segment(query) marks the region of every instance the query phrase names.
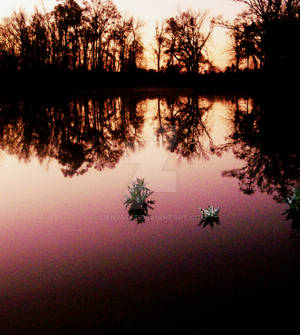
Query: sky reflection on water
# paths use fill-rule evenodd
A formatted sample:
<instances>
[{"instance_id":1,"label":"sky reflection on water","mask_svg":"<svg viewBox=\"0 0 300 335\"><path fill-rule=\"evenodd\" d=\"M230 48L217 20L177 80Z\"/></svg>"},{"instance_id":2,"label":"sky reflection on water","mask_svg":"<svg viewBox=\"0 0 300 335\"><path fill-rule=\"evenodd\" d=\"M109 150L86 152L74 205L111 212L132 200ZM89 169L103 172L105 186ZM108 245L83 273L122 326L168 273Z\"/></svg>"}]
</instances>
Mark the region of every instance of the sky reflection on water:
<instances>
[{"instance_id":1,"label":"sky reflection on water","mask_svg":"<svg viewBox=\"0 0 300 335\"><path fill-rule=\"evenodd\" d=\"M134 101L118 99L110 102L130 106L124 111L110 112L110 106L106 111L90 118L90 126L81 108L81 119L73 112L64 111L60 121L54 107L51 111L52 129L28 132L30 118L24 110L8 121L2 121L0 175L1 192L0 255L0 284L4 314L0 328L6 334L22 334L27 331L33 334L43 334L47 331L69 330L127 328L132 330L150 323L154 328L171 330L189 324L190 330L208 331L212 320L206 313L207 304L234 331L237 326L220 311L221 306L237 314L240 303L248 312L240 316L245 322L252 317L247 314L254 305L260 311L259 303L269 307L271 297L276 291L280 302L289 300L289 291L283 300L283 294L295 272L295 258L291 252L291 228L282 215L287 205L274 200L274 194L257 191L251 195L240 192L238 179L225 177L223 171L242 168L246 161L237 158L229 148L230 136L234 130L232 105L225 101L210 101L198 96ZM129 219L124 203L128 184L137 177L144 178L156 202L142 226ZM209 205L221 207L220 222L214 229L199 227L200 209ZM118 152L116 161L110 161L110 152ZM131 136L118 138L120 130ZM278 192L288 192L287 187L282 185ZM91 99L87 104L96 106ZM75 156L77 163L71 163Z\"/></svg>"}]
</instances>

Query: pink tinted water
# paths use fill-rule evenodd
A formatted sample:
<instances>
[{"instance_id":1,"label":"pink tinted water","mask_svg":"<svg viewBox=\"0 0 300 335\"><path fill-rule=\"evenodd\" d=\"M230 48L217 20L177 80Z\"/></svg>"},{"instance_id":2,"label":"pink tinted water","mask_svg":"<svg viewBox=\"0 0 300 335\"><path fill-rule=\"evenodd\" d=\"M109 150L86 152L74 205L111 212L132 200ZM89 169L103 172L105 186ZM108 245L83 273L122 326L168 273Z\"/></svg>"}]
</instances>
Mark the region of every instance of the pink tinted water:
<instances>
[{"instance_id":1,"label":"pink tinted water","mask_svg":"<svg viewBox=\"0 0 300 335\"><path fill-rule=\"evenodd\" d=\"M148 99L144 137L145 145L140 151L128 152L115 168L102 171L90 170L85 175L65 178L58 163L54 161L41 165L34 159L29 163L20 162L13 156L2 152L0 163L0 214L0 255L1 329L4 334L21 334L27 330L33 333L41 333L46 330L56 330L68 325L87 324L112 318L118 320L126 317L140 308L160 305L160 300L172 300L177 295L190 298L190 293L202 289L202 293L217 289L226 282L231 289L233 281L245 286L261 279L263 272L280 280L290 265L289 244L289 226L281 215L285 207L275 202L271 196L257 192L251 197L240 192L237 179L222 177L222 171L243 166L243 162L236 159L230 150L219 157L212 155L206 160L202 158L188 161L168 151L155 140L153 110L156 101ZM143 177L154 193L155 206L141 226L130 220L123 204L128 185L135 177ZM215 144L225 143L230 129L228 118L230 112L222 102L215 102L210 112L208 121ZM205 207L211 204L220 207L220 225L213 229L199 227L199 207ZM223 298L231 299L223 292Z\"/></svg>"}]
</instances>

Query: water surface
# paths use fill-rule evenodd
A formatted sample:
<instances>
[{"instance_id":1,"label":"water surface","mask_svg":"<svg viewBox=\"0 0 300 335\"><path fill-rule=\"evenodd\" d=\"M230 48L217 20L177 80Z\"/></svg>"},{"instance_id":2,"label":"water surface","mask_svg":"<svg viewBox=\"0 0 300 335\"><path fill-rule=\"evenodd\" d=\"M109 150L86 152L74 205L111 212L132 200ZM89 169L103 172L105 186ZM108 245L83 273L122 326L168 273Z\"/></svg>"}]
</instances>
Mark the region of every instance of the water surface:
<instances>
[{"instance_id":1,"label":"water surface","mask_svg":"<svg viewBox=\"0 0 300 335\"><path fill-rule=\"evenodd\" d=\"M0 171L1 198L0 252L1 331L5 334L86 334L130 331L144 333L214 334L226 330L243 333L289 327L293 319L293 301L296 297L299 268L299 233L297 222L287 220L283 214L287 207L284 199L299 182L299 151L291 125L274 110L275 104L261 104L252 99L208 99L197 95L185 96L171 94L157 98L133 96L77 98L70 100L3 101L0 105ZM128 185L138 177L144 178L155 202L143 224L131 219L124 205ZM220 206L220 222L212 226L200 225L200 209L209 205Z\"/></svg>"}]
</instances>

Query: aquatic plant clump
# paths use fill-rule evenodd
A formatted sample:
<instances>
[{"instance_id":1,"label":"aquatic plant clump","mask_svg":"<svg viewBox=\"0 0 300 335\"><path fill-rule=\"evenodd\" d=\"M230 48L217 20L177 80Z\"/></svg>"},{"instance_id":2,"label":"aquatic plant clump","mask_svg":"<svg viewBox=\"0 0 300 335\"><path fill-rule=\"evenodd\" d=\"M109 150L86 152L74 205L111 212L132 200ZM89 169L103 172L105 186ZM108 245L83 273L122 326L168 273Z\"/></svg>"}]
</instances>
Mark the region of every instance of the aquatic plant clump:
<instances>
[{"instance_id":1,"label":"aquatic plant clump","mask_svg":"<svg viewBox=\"0 0 300 335\"><path fill-rule=\"evenodd\" d=\"M300 187L296 187L298 188L294 188L293 191L292 195L288 196L286 199L286 201L290 207L291 210L298 212L300 212Z\"/></svg>"},{"instance_id":2,"label":"aquatic plant clump","mask_svg":"<svg viewBox=\"0 0 300 335\"><path fill-rule=\"evenodd\" d=\"M219 215L220 209L219 207L215 207L211 205L206 208L202 209L203 208L199 208L201 212L201 220L199 224L200 227L201 225L204 229L206 226L210 226L212 230L213 229L215 225L219 225L220 220L219 219Z\"/></svg>"},{"instance_id":3,"label":"aquatic plant clump","mask_svg":"<svg viewBox=\"0 0 300 335\"><path fill-rule=\"evenodd\" d=\"M218 219L219 217L220 208L219 207L215 207L212 205L204 209L200 208L200 210L202 214L202 220L206 221L207 220L214 219Z\"/></svg>"},{"instance_id":4,"label":"aquatic plant clump","mask_svg":"<svg viewBox=\"0 0 300 335\"><path fill-rule=\"evenodd\" d=\"M289 196L286 197L285 201L289 206L289 207L283 214L285 215L287 220L292 220L292 227L299 229L300 227L300 187L295 187L297 188L293 188L293 193Z\"/></svg>"},{"instance_id":5,"label":"aquatic plant clump","mask_svg":"<svg viewBox=\"0 0 300 335\"><path fill-rule=\"evenodd\" d=\"M152 200L148 200L148 197L154 192L147 188L144 179L137 178L136 182L133 182L128 186L129 196L127 194L125 202L125 206L128 211L129 217L133 220L137 221L137 223L142 223L145 221L145 217L148 216L148 210L154 208L149 205L153 205L155 202Z\"/></svg>"},{"instance_id":6,"label":"aquatic plant clump","mask_svg":"<svg viewBox=\"0 0 300 335\"><path fill-rule=\"evenodd\" d=\"M127 208L129 207L137 209L142 208L145 202L147 202L147 198L154 192L147 188L144 179L137 178L137 180L133 182L128 186L129 196L127 194L125 202L126 209Z\"/></svg>"}]
</instances>

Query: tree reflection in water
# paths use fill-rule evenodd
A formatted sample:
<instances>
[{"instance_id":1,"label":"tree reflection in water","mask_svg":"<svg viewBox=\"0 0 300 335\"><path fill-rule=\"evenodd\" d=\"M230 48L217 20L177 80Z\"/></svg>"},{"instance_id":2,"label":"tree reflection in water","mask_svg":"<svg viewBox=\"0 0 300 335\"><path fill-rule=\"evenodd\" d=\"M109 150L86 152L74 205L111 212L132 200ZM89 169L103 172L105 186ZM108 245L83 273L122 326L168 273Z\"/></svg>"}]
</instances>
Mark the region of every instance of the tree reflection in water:
<instances>
[{"instance_id":1,"label":"tree reflection in water","mask_svg":"<svg viewBox=\"0 0 300 335\"><path fill-rule=\"evenodd\" d=\"M223 172L223 176L237 178L239 181L240 190L246 194L252 194L257 190L272 195L275 201L279 203L286 203L287 199L292 196L294 189L300 185L300 152L298 134L298 117L295 111L299 108L291 97L283 96L277 97L273 96L244 101L236 100L232 121L233 129L228 141L222 148L223 151L231 149L236 157L244 161L245 165L239 169L234 169ZM287 220L291 220L292 233L292 237L295 243L299 245L299 214L288 210L284 213Z\"/></svg>"},{"instance_id":2,"label":"tree reflection in water","mask_svg":"<svg viewBox=\"0 0 300 335\"><path fill-rule=\"evenodd\" d=\"M256 189L273 195L275 200L283 202L292 194L293 188L299 185L300 180L299 169L299 150L297 130L296 128L297 122L294 107L285 100L264 99L247 101L246 107L242 108L240 103L237 101L233 119L233 130L228 140L228 143L223 146L224 150L232 149L235 156L246 163L243 168L224 171L222 176L228 176L235 177L239 180L240 190L247 194L252 194Z\"/></svg>"},{"instance_id":3,"label":"tree reflection in water","mask_svg":"<svg viewBox=\"0 0 300 335\"><path fill-rule=\"evenodd\" d=\"M71 177L75 175L82 175L92 167L100 171L106 168L111 168L115 167L127 148L134 150L136 146L143 146L142 133L144 121L144 112L135 97L117 98L83 98L52 102L25 100L17 102L9 102L0 104L1 115L0 148L10 154L14 154L21 160L28 161L35 156L42 162L47 159L56 159L62 166L62 171L65 177Z\"/></svg>"},{"instance_id":4,"label":"tree reflection in water","mask_svg":"<svg viewBox=\"0 0 300 335\"><path fill-rule=\"evenodd\" d=\"M209 159L209 154L213 154L214 146L208 126L207 118L212 106L212 102L205 98L197 95L192 95L187 97L173 96L168 96L163 99L158 99L157 116L154 118L159 121L159 126L156 131L157 141L161 138L161 141L166 150L176 153L180 158L191 159L200 158Z\"/></svg>"},{"instance_id":5,"label":"tree reflection in water","mask_svg":"<svg viewBox=\"0 0 300 335\"><path fill-rule=\"evenodd\" d=\"M285 97L258 98L244 101L236 98L232 114L232 131L225 145L215 146L212 140L208 123L208 114L212 107L212 101L197 95L183 96L173 95L157 98L157 112L154 118L158 125L155 131L158 140L165 149L176 154L181 158L189 160L202 158L208 159L210 155L218 155L227 150L232 150L235 156L245 162L244 168L223 171L223 175L238 178L241 191L250 195L257 189L272 195L276 201L283 202L292 194L293 188L299 186L299 154L297 120L293 100ZM145 105L140 103L146 96L129 95L121 97L84 97L68 100L53 101L24 99L19 101L13 100L0 103L1 118L0 123L0 148L26 162L36 156L40 162L51 159L57 160L62 166L63 175L70 177L83 174L93 167L99 171L116 166L127 149L133 150L144 146L143 131L145 119Z\"/></svg>"},{"instance_id":6,"label":"tree reflection in water","mask_svg":"<svg viewBox=\"0 0 300 335\"><path fill-rule=\"evenodd\" d=\"M84 97L70 100L50 101L43 101L26 99L18 101L9 101L0 103L1 116L0 149L15 155L21 160L27 161L36 156L40 162L50 159L56 159L61 166L64 176L69 177L83 174L93 167L100 171L106 168L114 168L120 160L126 150L133 150L144 147L144 141L142 134L144 125L145 105L140 103L144 99L129 95L125 97L92 98ZM207 117L212 105L209 100L195 95L188 97L174 96L158 99L158 109L155 119L159 120L159 126L156 130L157 138L161 140L166 150L176 153L178 157L188 159L200 158L209 159L209 154L213 154L214 147L207 124Z\"/></svg>"}]
</instances>

